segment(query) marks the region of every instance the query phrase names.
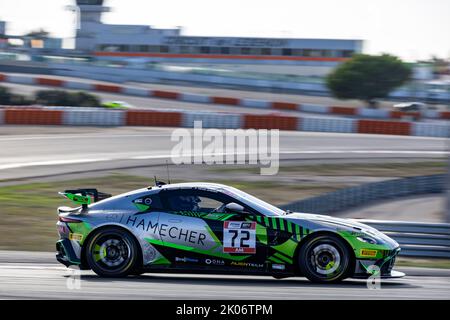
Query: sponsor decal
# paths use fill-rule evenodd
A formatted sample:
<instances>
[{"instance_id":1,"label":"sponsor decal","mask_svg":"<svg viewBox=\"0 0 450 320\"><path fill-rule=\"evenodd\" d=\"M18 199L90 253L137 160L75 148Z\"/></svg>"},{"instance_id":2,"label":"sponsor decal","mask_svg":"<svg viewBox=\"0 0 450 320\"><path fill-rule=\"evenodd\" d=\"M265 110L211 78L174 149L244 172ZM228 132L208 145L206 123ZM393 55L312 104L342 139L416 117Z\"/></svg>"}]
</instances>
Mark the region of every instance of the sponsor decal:
<instances>
[{"instance_id":1,"label":"sponsor decal","mask_svg":"<svg viewBox=\"0 0 450 320\"><path fill-rule=\"evenodd\" d=\"M125 224L133 227L140 231L147 232L151 234L161 238L162 240L166 239L170 241L170 239L176 239L187 243L205 246L204 240L208 237L204 233L183 228L177 226L173 226L166 224L160 224L153 220L141 218L134 216L129 216Z\"/></svg>"},{"instance_id":2,"label":"sponsor decal","mask_svg":"<svg viewBox=\"0 0 450 320\"><path fill-rule=\"evenodd\" d=\"M259 268L263 268L264 266L264 264L260 264L247 262L236 262L234 261L229 264L232 266L244 267Z\"/></svg>"},{"instance_id":3,"label":"sponsor decal","mask_svg":"<svg viewBox=\"0 0 450 320\"><path fill-rule=\"evenodd\" d=\"M361 232L357 232L353 231L350 233L351 235L356 237L365 236L365 233Z\"/></svg>"},{"instance_id":4,"label":"sponsor decal","mask_svg":"<svg viewBox=\"0 0 450 320\"><path fill-rule=\"evenodd\" d=\"M198 263L199 261L198 259L185 257L181 258L179 257L175 257L175 262L193 263Z\"/></svg>"},{"instance_id":5,"label":"sponsor decal","mask_svg":"<svg viewBox=\"0 0 450 320\"><path fill-rule=\"evenodd\" d=\"M152 203L152 199L149 197L145 197L143 198L139 198L132 201L139 211L145 211L149 209Z\"/></svg>"},{"instance_id":6,"label":"sponsor decal","mask_svg":"<svg viewBox=\"0 0 450 320\"><path fill-rule=\"evenodd\" d=\"M225 261L224 260L216 259L211 259L207 258L209 259L205 259L205 263L208 265L225 265Z\"/></svg>"},{"instance_id":7,"label":"sponsor decal","mask_svg":"<svg viewBox=\"0 0 450 320\"><path fill-rule=\"evenodd\" d=\"M376 257L378 251L376 250L365 249L361 249L360 252L360 256L365 257Z\"/></svg>"},{"instance_id":8,"label":"sponsor decal","mask_svg":"<svg viewBox=\"0 0 450 320\"><path fill-rule=\"evenodd\" d=\"M70 233L69 236L69 240L80 241L82 241L83 237L83 235L81 234L74 233Z\"/></svg>"},{"instance_id":9,"label":"sponsor decal","mask_svg":"<svg viewBox=\"0 0 450 320\"><path fill-rule=\"evenodd\" d=\"M283 264L272 264L272 269L277 270L285 270L285 265Z\"/></svg>"},{"instance_id":10,"label":"sponsor decal","mask_svg":"<svg viewBox=\"0 0 450 320\"><path fill-rule=\"evenodd\" d=\"M225 221L224 225L223 236L223 253L233 253L256 254L256 222Z\"/></svg>"}]
</instances>

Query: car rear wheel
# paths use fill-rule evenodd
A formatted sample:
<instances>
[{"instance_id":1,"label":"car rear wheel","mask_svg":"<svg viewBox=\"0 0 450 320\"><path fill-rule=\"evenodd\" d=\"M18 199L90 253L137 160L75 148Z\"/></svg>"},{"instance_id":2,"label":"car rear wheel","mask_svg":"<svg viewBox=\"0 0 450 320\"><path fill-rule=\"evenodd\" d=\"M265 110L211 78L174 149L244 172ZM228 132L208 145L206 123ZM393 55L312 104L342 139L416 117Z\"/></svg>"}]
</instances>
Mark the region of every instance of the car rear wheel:
<instances>
[{"instance_id":1,"label":"car rear wheel","mask_svg":"<svg viewBox=\"0 0 450 320\"><path fill-rule=\"evenodd\" d=\"M86 254L86 259L91 269L100 276L107 277L123 277L132 273L136 270L138 263L138 252L139 248L134 239L128 232L119 228L111 227L112 228L101 229L94 234L87 245Z\"/></svg>"},{"instance_id":2,"label":"car rear wheel","mask_svg":"<svg viewBox=\"0 0 450 320\"><path fill-rule=\"evenodd\" d=\"M307 277L310 281L315 282L322 283L337 282L342 280L347 277L350 269L350 263L351 255L349 249L342 239L337 236L326 234L328 235L319 235L308 240L301 248L298 257L299 268L302 274Z\"/></svg>"}]
</instances>

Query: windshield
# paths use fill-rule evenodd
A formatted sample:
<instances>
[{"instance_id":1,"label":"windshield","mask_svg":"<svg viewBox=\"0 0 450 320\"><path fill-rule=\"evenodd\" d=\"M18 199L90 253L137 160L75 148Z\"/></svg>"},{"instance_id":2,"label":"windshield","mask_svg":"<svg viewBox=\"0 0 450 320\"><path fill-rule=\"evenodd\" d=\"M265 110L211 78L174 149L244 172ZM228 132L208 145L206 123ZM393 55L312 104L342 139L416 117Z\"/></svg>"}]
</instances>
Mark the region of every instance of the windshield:
<instances>
[{"instance_id":1,"label":"windshield","mask_svg":"<svg viewBox=\"0 0 450 320\"><path fill-rule=\"evenodd\" d=\"M278 216L286 214L284 211L258 198L240 190L232 187L228 187L225 189L223 189L225 194L227 194L245 203L259 212L267 216Z\"/></svg>"}]
</instances>

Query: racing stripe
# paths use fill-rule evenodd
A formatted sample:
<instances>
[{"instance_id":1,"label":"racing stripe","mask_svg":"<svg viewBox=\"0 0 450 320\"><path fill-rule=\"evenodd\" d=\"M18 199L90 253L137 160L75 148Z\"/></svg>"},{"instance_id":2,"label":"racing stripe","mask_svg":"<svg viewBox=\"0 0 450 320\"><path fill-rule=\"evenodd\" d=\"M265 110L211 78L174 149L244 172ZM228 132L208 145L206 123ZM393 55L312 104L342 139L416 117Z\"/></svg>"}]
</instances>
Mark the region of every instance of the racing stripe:
<instances>
[{"instance_id":1,"label":"racing stripe","mask_svg":"<svg viewBox=\"0 0 450 320\"><path fill-rule=\"evenodd\" d=\"M281 231L285 231L285 220L283 219L279 219L280 229Z\"/></svg>"},{"instance_id":2,"label":"racing stripe","mask_svg":"<svg viewBox=\"0 0 450 320\"><path fill-rule=\"evenodd\" d=\"M295 228L295 237L298 241L301 240L300 235L300 229L298 225L296 223Z\"/></svg>"},{"instance_id":3,"label":"racing stripe","mask_svg":"<svg viewBox=\"0 0 450 320\"><path fill-rule=\"evenodd\" d=\"M275 218L271 218L272 226L272 228L276 230L278 229L277 224L277 219Z\"/></svg>"},{"instance_id":4,"label":"racing stripe","mask_svg":"<svg viewBox=\"0 0 450 320\"><path fill-rule=\"evenodd\" d=\"M284 260L284 262L291 264L293 263L293 260L285 256L278 252L276 252L273 256L279 259Z\"/></svg>"},{"instance_id":5,"label":"racing stripe","mask_svg":"<svg viewBox=\"0 0 450 320\"><path fill-rule=\"evenodd\" d=\"M290 233L292 233L292 223L290 221L286 221L287 225L287 231Z\"/></svg>"},{"instance_id":6,"label":"racing stripe","mask_svg":"<svg viewBox=\"0 0 450 320\"><path fill-rule=\"evenodd\" d=\"M225 217L220 220L224 221L227 220L235 216L235 214L229 214L225 216Z\"/></svg>"},{"instance_id":7,"label":"racing stripe","mask_svg":"<svg viewBox=\"0 0 450 320\"><path fill-rule=\"evenodd\" d=\"M283 261L278 259L273 256L269 257L268 260L278 263L283 264L285 263Z\"/></svg>"}]
</instances>

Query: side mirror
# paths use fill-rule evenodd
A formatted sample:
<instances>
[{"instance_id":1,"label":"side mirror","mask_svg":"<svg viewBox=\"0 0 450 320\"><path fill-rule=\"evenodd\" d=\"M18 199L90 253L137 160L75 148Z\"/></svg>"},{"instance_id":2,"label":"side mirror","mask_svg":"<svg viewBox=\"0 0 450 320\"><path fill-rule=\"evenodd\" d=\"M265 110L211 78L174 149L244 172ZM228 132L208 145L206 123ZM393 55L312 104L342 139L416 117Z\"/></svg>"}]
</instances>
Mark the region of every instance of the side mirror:
<instances>
[{"instance_id":1,"label":"side mirror","mask_svg":"<svg viewBox=\"0 0 450 320\"><path fill-rule=\"evenodd\" d=\"M243 213L244 211L244 207L241 205L231 202L233 203L228 203L225 207L226 211L239 213Z\"/></svg>"}]
</instances>

